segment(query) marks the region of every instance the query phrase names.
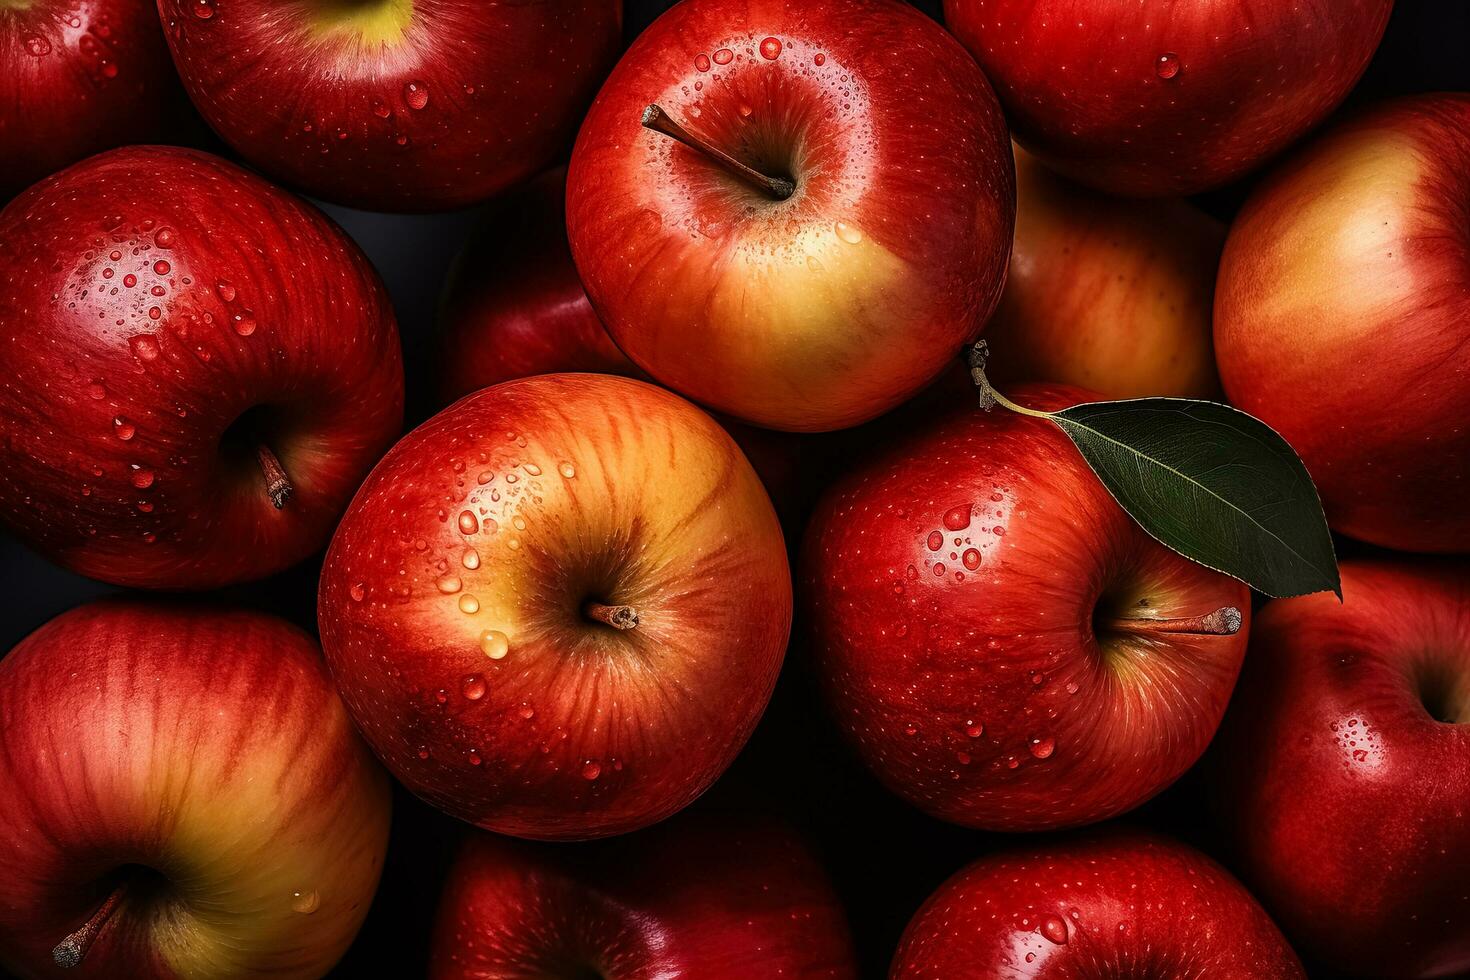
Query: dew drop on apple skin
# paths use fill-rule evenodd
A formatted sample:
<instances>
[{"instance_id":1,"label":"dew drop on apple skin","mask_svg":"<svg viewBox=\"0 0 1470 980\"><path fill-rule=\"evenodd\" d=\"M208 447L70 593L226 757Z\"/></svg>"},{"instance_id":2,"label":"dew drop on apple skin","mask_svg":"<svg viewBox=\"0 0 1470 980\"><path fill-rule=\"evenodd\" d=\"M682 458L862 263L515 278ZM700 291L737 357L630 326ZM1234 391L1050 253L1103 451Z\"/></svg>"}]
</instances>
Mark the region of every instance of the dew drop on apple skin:
<instances>
[{"instance_id":1,"label":"dew drop on apple skin","mask_svg":"<svg viewBox=\"0 0 1470 980\"><path fill-rule=\"evenodd\" d=\"M1166 52L1159 55L1155 61L1155 73L1160 79L1171 80L1179 75L1182 65L1178 56L1172 52Z\"/></svg>"},{"instance_id":2,"label":"dew drop on apple skin","mask_svg":"<svg viewBox=\"0 0 1470 980\"><path fill-rule=\"evenodd\" d=\"M581 773L584 779L591 781L598 779L602 772L602 767L600 762L596 760L587 760L582 768Z\"/></svg>"},{"instance_id":3,"label":"dew drop on apple skin","mask_svg":"<svg viewBox=\"0 0 1470 980\"><path fill-rule=\"evenodd\" d=\"M559 465L558 470L561 476L566 479L573 479L576 475L576 468L569 462L564 462Z\"/></svg>"},{"instance_id":4,"label":"dew drop on apple skin","mask_svg":"<svg viewBox=\"0 0 1470 980\"><path fill-rule=\"evenodd\" d=\"M349 597L354 602L362 602L365 596L365 586L361 583L355 583L349 589Z\"/></svg>"},{"instance_id":5,"label":"dew drop on apple skin","mask_svg":"<svg viewBox=\"0 0 1470 980\"><path fill-rule=\"evenodd\" d=\"M694 60L694 65L697 71L702 72L709 72L711 65L709 57L704 54L699 54Z\"/></svg>"},{"instance_id":6,"label":"dew drop on apple skin","mask_svg":"<svg viewBox=\"0 0 1470 980\"><path fill-rule=\"evenodd\" d=\"M1048 737L1046 738L1034 738L1030 740L1029 749L1032 756L1038 759L1047 759L1052 755L1055 749L1055 740Z\"/></svg>"},{"instance_id":7,"label":"dew drop on apple skin","mask_svg":"<svg viewBox=\"0 0 1470 980\"><path fill-rule=\"evenodd\" d=\"M728 48L721 48L714 52L713 57L714 63L718 65L727 65L733 60L734 54L732 50Z\"/></svg>"},{"instance_id":8,"label":"dew drop on apple skin","mask_svg":"<svg viewBox=\"0 0 1470 980\"><path fill-rule=\"evenodd\" d=\"M468 615L473 615L479 611L480 605L477 598L472 595L467 594L461 596L458 602L458 606L461 612Z\"/></svg>"},{"instance_id":9,"label":"dew drop on apple skin","mask_svg":"<svg viewBox=\"0 0 1470 980\"><path fill-rule=\"evenodd\" d=\"M472 570L479 568L481 561L479 553L473 548L468 548L463 554L461 560L462 565L467 569Z\"/></svg>"},{"instance_id":10,"label":"dew drop on apple skin","mask_svg":"<svg viewBox=\"0 0 1470 980\"><path fill-rule=\"evenodd\" d=\"M314 890L292 892L291 907L293 911L302 914L310 914L316 912L320 905L320 897L318 892Z\"/></svg>"},{"instance_id":11,"label":"dew drop on apple skin","mask_svg":"<svg viewBox=\"0 0 1470 980\"><path fill-rule=\"evenodd\" d=\"M464 510L459 514L457 522L459 530L462 534L469 535L476 534L479 530L479 522L475 515L469 510Z\"/></svg>"},{"instance_id":12,"label":"dew drop on apple skin","mask_svg":"<svg viewBox=\"0 0 1470 980\"><path fill-rule=\"evenodd\" d=\"M834 224L834 230L838 238L847 244L854 245L861 243L863 239L863 235L860 229L845 222L839 221Z\"/></svg>"},{"instance_id":13,"label":"dew drop on apple skin","mask_svg":"<svg viewBox=\"0 0 1470 980\"><path fill-rule=\"evenodd\" d=\"M463 677L461 685L461 692L466 699L472 701L478 701L486 694L487 686L481 675L473 674Z\"/></svg>"},{"instance_id":14,"label":"dew drop on apple skin","mask_svg":"<svg viewBox=\"0 0 1470 980\"><path fill-rule=\"evenodd\" d=\"M437 580L436 584L440 592L447 595L456 593L460 591L462 587L462 581L458 576L452 575L445 575Z\"/></svg>"},{"instance_id":15,"label":"dew drop on apple skin","mask_svg":"<svg viewBox=\"0 0 1470 980\"><path fill-rule=\"evenodd\" d=\"M1065 945L1068 940L1068 931L1065 923L1059 916L1049 915L1042 919L1039 930L1042 936L1055 945Z\"/></svg>"},{"instance_id":16,"label":"dew drop on apple skin","mask_svg":"<svg viewBox=\"0 0 1470 980\"><path fill-rule=\"evenodd\" d=\"M405 103L412 109L416 111L423 110L429 103L429 92L425 83L421 81L411 81L404 86L403 95Z\"/></svg>"},{"instance_id":17,"label":"dew drop on apple skin","mask_svg":"<svg viewBox=\"0 0 1470 980\"><path fill-rule=\"evenodd\" d=\"M481 651L492 660L499 660L505 658L509 651L509 640L506 634L498 630L486 630L481 633L479 640Z\"/></svg>"},{"instance_id":18,"label":"dew drop on apple skin","mask_svg":"<svg viewBox=\"0 0 1470 980\"><path fill-rule=\"evenodd\" d=\"M774 37L767 37L760 42L759 49L761 56L767 60L776 60L780 55L782 51L782 44L780 40Z\"/></svg>"}]
</instances>

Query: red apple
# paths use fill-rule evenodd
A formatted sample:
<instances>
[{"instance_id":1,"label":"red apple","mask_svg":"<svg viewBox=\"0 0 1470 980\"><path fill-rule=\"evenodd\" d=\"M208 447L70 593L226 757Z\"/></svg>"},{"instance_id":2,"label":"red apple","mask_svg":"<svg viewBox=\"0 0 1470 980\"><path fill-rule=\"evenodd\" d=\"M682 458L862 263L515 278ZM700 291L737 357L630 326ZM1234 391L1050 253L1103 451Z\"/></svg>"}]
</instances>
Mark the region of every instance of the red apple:
<instances>
[{"instance_id":1,"label":"red apple","mask_svg":"<svg viewBox=\"0 0 1470 980\"><path fill-rule=\"evenodd\" d=\"M1219 811L1227 816L1243 873L1295 942L1336 967L1359 976L1418 978L1458 976L1470 970L1470 891L1464 873L1470 862L1470 571L1462 563L1346 562L1342 567L1343 604L1327 594L1270 602L1259 615L1246 670L1213 754L1220 764Z\"/></svg>"},{"instance_id":2,"label":"red apple","mask_svg":"<svg viewBox=\"0 0 1470 980\"><path fill-rule=\"evenodd\" d=\"M760 822L684 818L632 837L569 848L512 841L477 832L468 840L448 877L433 940L429 975L437 980L519 976L596 977L687 977L702 980L749 980L780 977L843 980L857 976L848 928L839 902L820 867L790 831Z\"/></svg>"},{"instance_id":3,"label":"red apple","mask_svg":"<svg viewBox=\"0 0 1470 980\"><path fill-rule=\"evenodd\" d=\"M176 148L130 147L95 156L29 189L0 213L0 407L0 517L27 543L71 570L113 583L154 588L207 588L272 574L321 548L356 485L401 426L402 374L396 326L386 294L366 257L334 224L310 206L215 156Z\"/></svg>"},{"instance_id":4,"label":"red apple","mask_svg":"<svg viewBox=\"0 0 1470 980\"><path fill-rule=\"evenodd\" d=\"M1054 175L1028 153L1016 151L1018 187L1017 223L1009 274L999 307L985 330L994 353L992 381L1043 380L1079 385L1117 399L1152 396L1219 397L1211 333L1211 303L1225 230L1221 224L1183 200L1127 201L1106 196Z\"/></svg>"},{"instance_id":5,"label":"red apple","mask_svg":"<svg viewBox=\"0 0 1470 980\"><path fill-rule=\"evenodd\" d=\"M1221 867L1194 849L1160 836L1130 832L1046 844L982 858L952 877L924 904L907 928L889 974L891 980L947 980L960 977L983 977L995 980L1070 980L1080 977L1158 977L1221 980L1306 980L1302 967L1276 926L1249 893Z\"/></svg>"},{"instance_id":6,"label":"red apple","mask_svg":"<svg viewBox=\"0 0 1470 980\"><path fill-rule=\"evenodd\" d=\"M466 397L402 439L368 477L336 532L322 575L318 617L328 662L358 725L391 772L414 792L453 815L499 832L547 840L623 833L669 816L707 788L736 756L765 707L782 659L791 617L790 579L779 525L757 477L729 436L710 418L678 397L649 384L611 376L565 374L512 381Z\"/></svg>"},{"instance_id":7,"label":"red apple","mask_svg":"<svg viewBox=\"0 0 1470 980\"><path fill-rule=\"evenodd\" d=\"M976 58L994 84L1021 143L1061 173L1109 192L1143 196L1191 194L1241 177L1324 119L1353 87L1379 45L1393 0L1327 0L1311 3L1247 0L1225 3L1179 3L1169 0L944 0L945 21Z\"/></svg>"},{"instance_id":8,"label":"red apple","mask_svg":"<svg viewBox=\"0 0 1470 980\"><path fill-rule=\"evenodd\" d=\"M476 0L309 0L283 4L277 0L158 0L175 63L195 106L220 135L253 164L322 198L375 210L418 211L448 209L480 201L550 165L570 145L577 121L621 47L621 0L551 0L493 3Z\"/></svg>"},{"instance_id":9,"label":"red apple","mask_svg":"<svg viewBox=\"0 0 1470 980\"><path fill-rule=\"evenodd\" d=\"M587 372L642 377L642 372L617 348L591 306L572 261L565 230L565 169L550 172L500 200L453 264L441 305L438 380L444 404L475 390L518 378L548 373Z\"/></svg>"},{"instance_id":10,"label":"red apple","mask_svg":"<svg viewBox=\"0 0 1470 980\"><path fill-rule=\"evenodd\" d=\"M121 144L154 141L162 134L168 113L180 104L177 80L169 64L163 35L151 0L0 0L0 147L0 203L37 180L95 152Z\"/></svg>"},{"instance_id":11,"label":"red apple","mask_svg":"<svg viewBox=\"0 0 1470 980\"><path fill-rule=\"evenodd\" d=\"M1470 94L1418 96L1381 105L1333 129L1271 175L1253 194L1233 224L1221 264L1215 304L1215 343L1222 379L1231 401L1277 429L1301 455L1316 483L1334 531L1400 550L1447 552L1470 551L1470 366L1464 355L1470 347L1470 232L1459 204L1470 195Z\"/></svg>"},{"instance_id":12,"label":"red apple","mask_svg":"<svg viewBox=\"0 0 1470 980\"><path fill-rule=\"evenodd\" d=\"M802 548L802 578L816 661L837 720L870 768L889 788L934 816L969 826L1014 831L1075 826L1115 816L1154 796L1193 764L1207 745L1223 713L1245 652L1249 594L1245 585L1189 561L1150 538L1114 501L1058 428L1042 420L977 409L950 417L874 455L832 488L818 505ZM1086 392L1057 386L1019 386L1009 394L1022 404L1048 411L1094 398Z\"/></svg>"},{"instance_id":13,"label":"red apple","mask_svg":"<svg viewBox=\"0 0 1470 980\"><path fill-rule=\"evenodd\" d=\"M0 964L25 976L168 978L191 976L322 976L343 953L363 920L375 891L387 843L390 801L387 781L353 729L309 635L262 613L106 600L71 610L24 639L0 664L0 717L4 718L4 751L0 755Z\"/></svg>"},{"instance_id":14,"label":"red apple","mask_svg":"<svg viewBox=\"0 0 1470 980\"><path fill-rule=\"evenodd\" d=\"M622 350L657 380L720 411L772 428L817 432L853 425L891 409L935 377L978 332L999 296L1014 223L1014 176L1005 125L988 83L957 43L924 15L897 0L688 0L671 9L642 34L613 72L583 124L569 171L567 210L572 252L594 306ZM714 160L719 153L732 157L730 173Z\"/></svg>"}]
</instances>

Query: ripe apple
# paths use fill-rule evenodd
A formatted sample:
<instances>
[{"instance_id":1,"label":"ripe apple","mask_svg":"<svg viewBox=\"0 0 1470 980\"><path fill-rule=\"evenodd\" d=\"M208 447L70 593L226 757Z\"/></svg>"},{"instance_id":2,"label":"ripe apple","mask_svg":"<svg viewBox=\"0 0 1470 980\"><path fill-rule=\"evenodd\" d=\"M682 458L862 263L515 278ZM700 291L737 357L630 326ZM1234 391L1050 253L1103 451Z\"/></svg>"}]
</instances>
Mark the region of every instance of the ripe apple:
<instances>
[{"instance_id":1,"label":"ripe apple","mask_svg":"<svg viewBox=\"0 0 1470 980\"><path fill-rule=\"evenodd\" d=\"M1293 445L1312 473L1334 531L1399 550L1447 552L1470 551L1470 367L1463 356L1470 342L1470 268L1464 260L1470 236L1457 204L1470 190L1470 94L1413 97L1383 104L1331 130L1264 180L1233 223L1220 268L1215 305L1215 343L1222 379L1231 401L1270 424Z\"/></svg>"},{"instance_id":2,"label":"ripe apple","mask_svg":"<svg viewBox=\"0 0 1470 980\"><path fill-rule=\"evenodd\" d=\"M0 516L22 540L69 569L113 583L140 587L202 589L269 575L320 549L353 489L402 425L402 369L396 327L386 294L365 255L319 211L229 163L197 151L160 147L129 147L97 155L29 189L0 213L0 378Z\"/></svg>"},{"instance_id":3,"label":"ripe apple","mask_svg":"<svg viewBox=\"0 0 1470 980\"><path fill-rule=\"evenodd\" d=\"M685 817L632 837L571 847L533 844L476 833L467 841L449 874L433 938L429 975L436 980L509 976L605 977L687 977L702 980L740 980L781 977L842 980L857 977L849 931L842 909L822 869L793 834L778 825L758 821Z\"/></svg>"},{"instance_id":4,"label":"ripe apple","mask_svg":"<svg viewBox=\"0 0 1470 980\"><path fill-rule=\"evenodd\" d=\"M1171 0L944 0L945 22L973 54L995 86L1021 144L1065 175L1110 192L1137 196L1188 195L1241 177L1324 119L1352 88L1379 45L1393 0L1332 0L1309 4L1256 0L1228 3L1176 3Z\"/></svg>"},{"instance_id":5,"label":"ripe apple","mask_svg":"<svg viewBox=\"0 0 1470 980\"><path fill-rule=\"evenodd\" d=\"M621 48L622 0L543 0L539 2L486 3L481 0L312 0L283 4L277 0L158 0L175 64L196 107L221 136L253 164L322 198L373 210L418 211L449 209L480 201L545 168L570 145L577 121Z\"/></svg>"},{"instance_id":6,"label":"ripe apple","mask_svg":"<svg viewBox=\"0 0 1470 980\"><path fill-rule=\"evenodd\" d=\"M1165 788L1199 758L1220 720L1245 653L1249 595L1245 585L1184 559L1149 537L1114 501L1059 429L1039 419L976 410L953 415L877 453L834 486L818 504L802 548L801 573L816 662L836 718L866 763L888 787L932 815L968 826L1011 831L1077 826L1121 814ZM1018 386L1010 396L1022 404L1049 411L1096 397L1062 386Z\"/></svg>"},{"instance_id":7,"label":"ripe apple","mask_svg":"<svg viewBox=\"0 0 1470 980\"><path fill-rule=\"evenodd\" d=\"M452 815L502 833L545 839L583 838L625 832L669 816L707 788L735 757L764 709L780 666L792 616L790 580L779 524L758 478L728 435L710 418L678 397L649 384L611 376L562 374L508 382L464 398L401 440L368 477L344 517L328 552L319 594L319 623L327 658L349 709L380 758L408 788Z\"/></svg>"},{"instance_id":8,"label":"ripe apple","mask_svg":"<svg viewBox=\"0 0 1470 980\"><path fill-rule=\"evenodd\" d=\"M1202 853L1167 838L1136 832L1114 832L1081 839L1051 842L984 857L947 880L922 907L906 929L889 975L891 980L909 980L977 976L1003 980L1056 980L1089 976L1199 978L1215 980L1306 980L1301 964L1271 919L1240 883Z\"/></svg>"},{"instance_id":9,"label":"ripe apple","mask_svg":"<svg viewBox=\"0 0 1470 980\"><path fill-rule=\"evenodd\" d=\"M995 354L992 381L1043 380L1077 385L1116 398L1155 396L1219 397L1211 333L1211 308L1217 267L1226 232L1220 223L1181 199L1127 201L1109 197L1054 175L1030 154L1016 150L1018 207L1016 231L1008 279L998 307L985 332ZM955 368L968 382L968 372Z\"/></svg>"},{"instance_id":10,"label":"ripe apple","mask_svg":"<svg viewBox=\"0 0 1470 980\"><path fill-rule=\"evenodd\" d=\"M165 41L151 0L0 0L0 147L0 203L41 178L95 152L121 144L154 141L162 134L168 113L180 104L178 82L168 62Z\"/></svg>"},{"instance_id":11,"label":"ripe apple","mask_svg":"<svg viewBox=\"0 0 1470 980\"><path fill-rule=\"evenodd\" d=\"M1342 564L1343 604L1324 594L1268 603L1259 615L1245 672L1213 753L1220 774L1218 810L1229 824L1243 875L1302 949L1353 975L1419 978L1459 976L1470 969L1470 891L1464 878L1470 859L1470 570L1460 563L1363 561Z\"/></svg>"},{"instance_id":12,"label":"ripe apple","mask_svg":"<svg viewBox=\"0 0 1470 980\"><path fill-rule=\"evenodd\" d=\"M599 94L579 134L568 177L567 217L572 252L594 306L621 349L655 379L705 404L758 425L797 431L822 431L853 425L891 409L936 376L980 330L1000 293L1014 220L1014 174L1004 120L986 80L955 41L919 11L895 0L775 0L759 3L689 0L669 10L637 39Z\"/></svg>"},{"instance_id":13,"label":"ripe apple","mask_svg":"<svg viewBox=\"0 0 1470 980\"><path fill-rule=\"evenodd\" d=\"M550 172L499 200L453 264L441 305L438 380L444 404L475 390L518 378L548 373L585 372L642 377L642 372L618 349L590 304L573 263L565 232L565 168Z\"/></svg>"},{"instance_id":14,"label":"ripe apple","mask_svg":"<svg viewBox=\"0 0 1470 980\"><path fill-rule=\"evenodd\" d=\"M387 780L354 731L309 635L283 621L249 611L104 600L71 610L25 638L0 664L0 709L5 734L0 766L0 943L0 964L27 976L58 975L66 969L88 977L321 976L343 955L367 912L387 846L390 800Z\"/></svg>"}]
</instances>

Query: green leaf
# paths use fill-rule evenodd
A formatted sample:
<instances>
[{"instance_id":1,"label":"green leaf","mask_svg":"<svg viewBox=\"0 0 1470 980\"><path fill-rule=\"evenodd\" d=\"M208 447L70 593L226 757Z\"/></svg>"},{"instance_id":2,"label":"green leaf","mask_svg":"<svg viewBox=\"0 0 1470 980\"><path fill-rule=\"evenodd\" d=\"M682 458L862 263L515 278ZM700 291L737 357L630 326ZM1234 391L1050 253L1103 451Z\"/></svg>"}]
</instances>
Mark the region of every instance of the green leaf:
<instances>
[{"instance_id":1,"label":"green leaf","mask_svg":"<svg viewBox=\"0 0 1470 980\"><path fill-rule=\"evenodd\" d=\"M1330 589L1341 598L1340 578L1332 541L1318 495L1305 466L1284 439L1260 420L1223 404L1178 398L1146 398L1081 404L1048 414L1066 433L1119 504L1153 537L1191 560L1237 578L1269 596L1293 596Z\"/></svg>"}]
</instances>

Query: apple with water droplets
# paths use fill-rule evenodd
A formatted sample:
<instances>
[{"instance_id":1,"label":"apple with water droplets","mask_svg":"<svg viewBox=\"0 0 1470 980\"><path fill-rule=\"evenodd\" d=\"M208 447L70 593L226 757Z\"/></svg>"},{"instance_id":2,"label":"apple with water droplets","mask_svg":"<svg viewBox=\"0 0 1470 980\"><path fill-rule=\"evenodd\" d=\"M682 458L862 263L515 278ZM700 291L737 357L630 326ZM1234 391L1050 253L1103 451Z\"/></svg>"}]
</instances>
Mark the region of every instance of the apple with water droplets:
<instances>
[{"instance_id":1,"label":"apple with water droplets","mask_svg":"<svg viewBox=\"0 0 1470 980\"><path fill-rule=\"evenodd\" d=\"M927 900L906 929L890 971L890 980L947 980L966 976L1003 980L1072 980L1079 977L1160 978L1209 978L1213 980L1306 980L1300 961L1269 916L1239 882L1206 855L1168 838L1134 831L1118 831L1015 849L981 858L949 879Z\"/></svg>"},{"instance_id":2,"label":"apple with water droplets","mask_svg":"<svg viewBox=\"0 0 1470 980\"><path fill-rule=\"evenodd\" d=\"M570 147L579 118L622 47L622 0L549 0L491 3L477 0L307 0L283 4L277 0L157 0L174 60L193 103L218 134L253 165L314 195L354 207L393 211L439 211L479 202L549 166Z\"/></svg>"},{"instance_id":3,"label":"apple with water droplets","mask_svg":"<svg viewBox=\"0 0 1470 980\"><path fill-rule=\"evenodd\" d=\"M862 461L821 499L803 541L800 577L816 665L836 719L865 762L889 788L932 815L967 826L1010 831L1054 829L1099 821L1130 810L1166 787L1198 759L1222 716L1245 652L1250 593L1244 584L1191 562L1155 541L1118 506L1062 432L1046 420L976 409L943 417ZM1097 396L1064 386L1022 385L1007 392L1014 401L1037 410L1057 410Z\"/></svg>"},{"instance_id":4,"label":"apple with water droplets","mask_svg":"<svg viewBox=\"0 0 1470 980\"><path fill-rule=\"evenodd\" d=\"M473 980L486 977L680 977L719 980L789 977L804 980L851 980L857 976L851 939L841 906L823 870L794 833L766 819L736 813L718 817L691 814L630 837L573 846L512 841L480 832L470 835L448 875L431 946L429 976L435 980Z\"/></svg>"},{"instance_id":5,"label":"apple with water droplets","mask_svg":"<svg viewBox=\"0 0 1470 980\"><path fill-rule=\"evenodd\" d=\"M1394 0L1322 0L1310 3L1251 0L1223 3L1154 0L944 0L944 21L975 57L994 84L1020 143L1059 172L1105 191L1132 196L1178 196L1199 192L1240 178L1322 121L1346 96L1368 64L1385 30Z\"/></svg>"},{"instance_id":6,"label":"apple with water droplets","mask_svg":"<svg viewBox=\"0 0 1470 980\"><path fill-rule=\"evenodd\" d=\"M311 206L223 160L196 151L162 147L128 147L95 156L29 189L0 213L0 518L26 543L70 570L116 584L148 588L205 589L273 574L320 549L361 478L402 427L402 367L397 331L389 300L367 258L337 226Z\"/></svg>"},{"instance_id":7,"label":"apple with water droplets","mask_svg":"<svg viewBox=\"0 0 1470 980\"><path fill-rule=\"evenodd\" d=\"M561 374L510 381L464 398L399 441L367 478L337 529L322 572L318 617L325 653L344 699L369 743L400 782L449 814L499 832L541 839L587 838L630 831L668 816L693 800L729 766L764 710L782 660L791 622L791 584L780 526L760 481L732 439L708 416L679 397L644 382L604 375Z\"/></svg>"},{"instance_id":8,"label":"apple with water droplets","mask_svg":"<svg viewBox=\"0 0 1470 980\"><path fill-rule=\"evenodd\" d=\"M980 330L999 297L1014 223L1014 173L1005 122L985 78L953 38L920 12L895 0L689 0L670 9L641 35L614 70L582 125L568 175L567 218L572 252L591 300L620 349L658 381L710 407L758 425L796 431L823 431L855 425L894 407L932 380Z\"/></svg>"},{"instance_id":9,"label":"apple with water droplets","mask_svg":"<svg viewBox=\"0 0 1470 980\"><path fill-rule=\"evenodd\" d=\"M152 0L0 0L0 147L0 204L32 183L95 152L123 144L155 142L162 135L169 115L184 105Z\"/></svg>"},{"instance_id":10,"label":"apple with water droplets","mask_svg":"<svg viewBox=\"0 0 1470 980\"><path fill-rule=\"evenodd\" d=\"M1464 561L1349 561L1342 564L1342 603L1328 593L1270 602L1261 611L1251 638L1251 654L1212 755L1216 805L1237 858L1236 866L1300 949L1353 976L1420 978L1461 976L1470 969L1470 656L1470 571Z\"/></svg>"},{"instance_id":11,"label":"apple with water droplets","mask_svg":"<svg viewBox=\"0 0 1470 980\"><path fill-rule=\"evenodd\" d=\"M42 626L0 661L0 715L5 721L0 763L0 965L23 976L138 978L279 976L322 977L347 949L367 913L383 865L390 819L389 782L356 732L329 678L315 642L301 629L267 615L216 607L107 600L79 607Z\"/></svg>"}]
</instances>

